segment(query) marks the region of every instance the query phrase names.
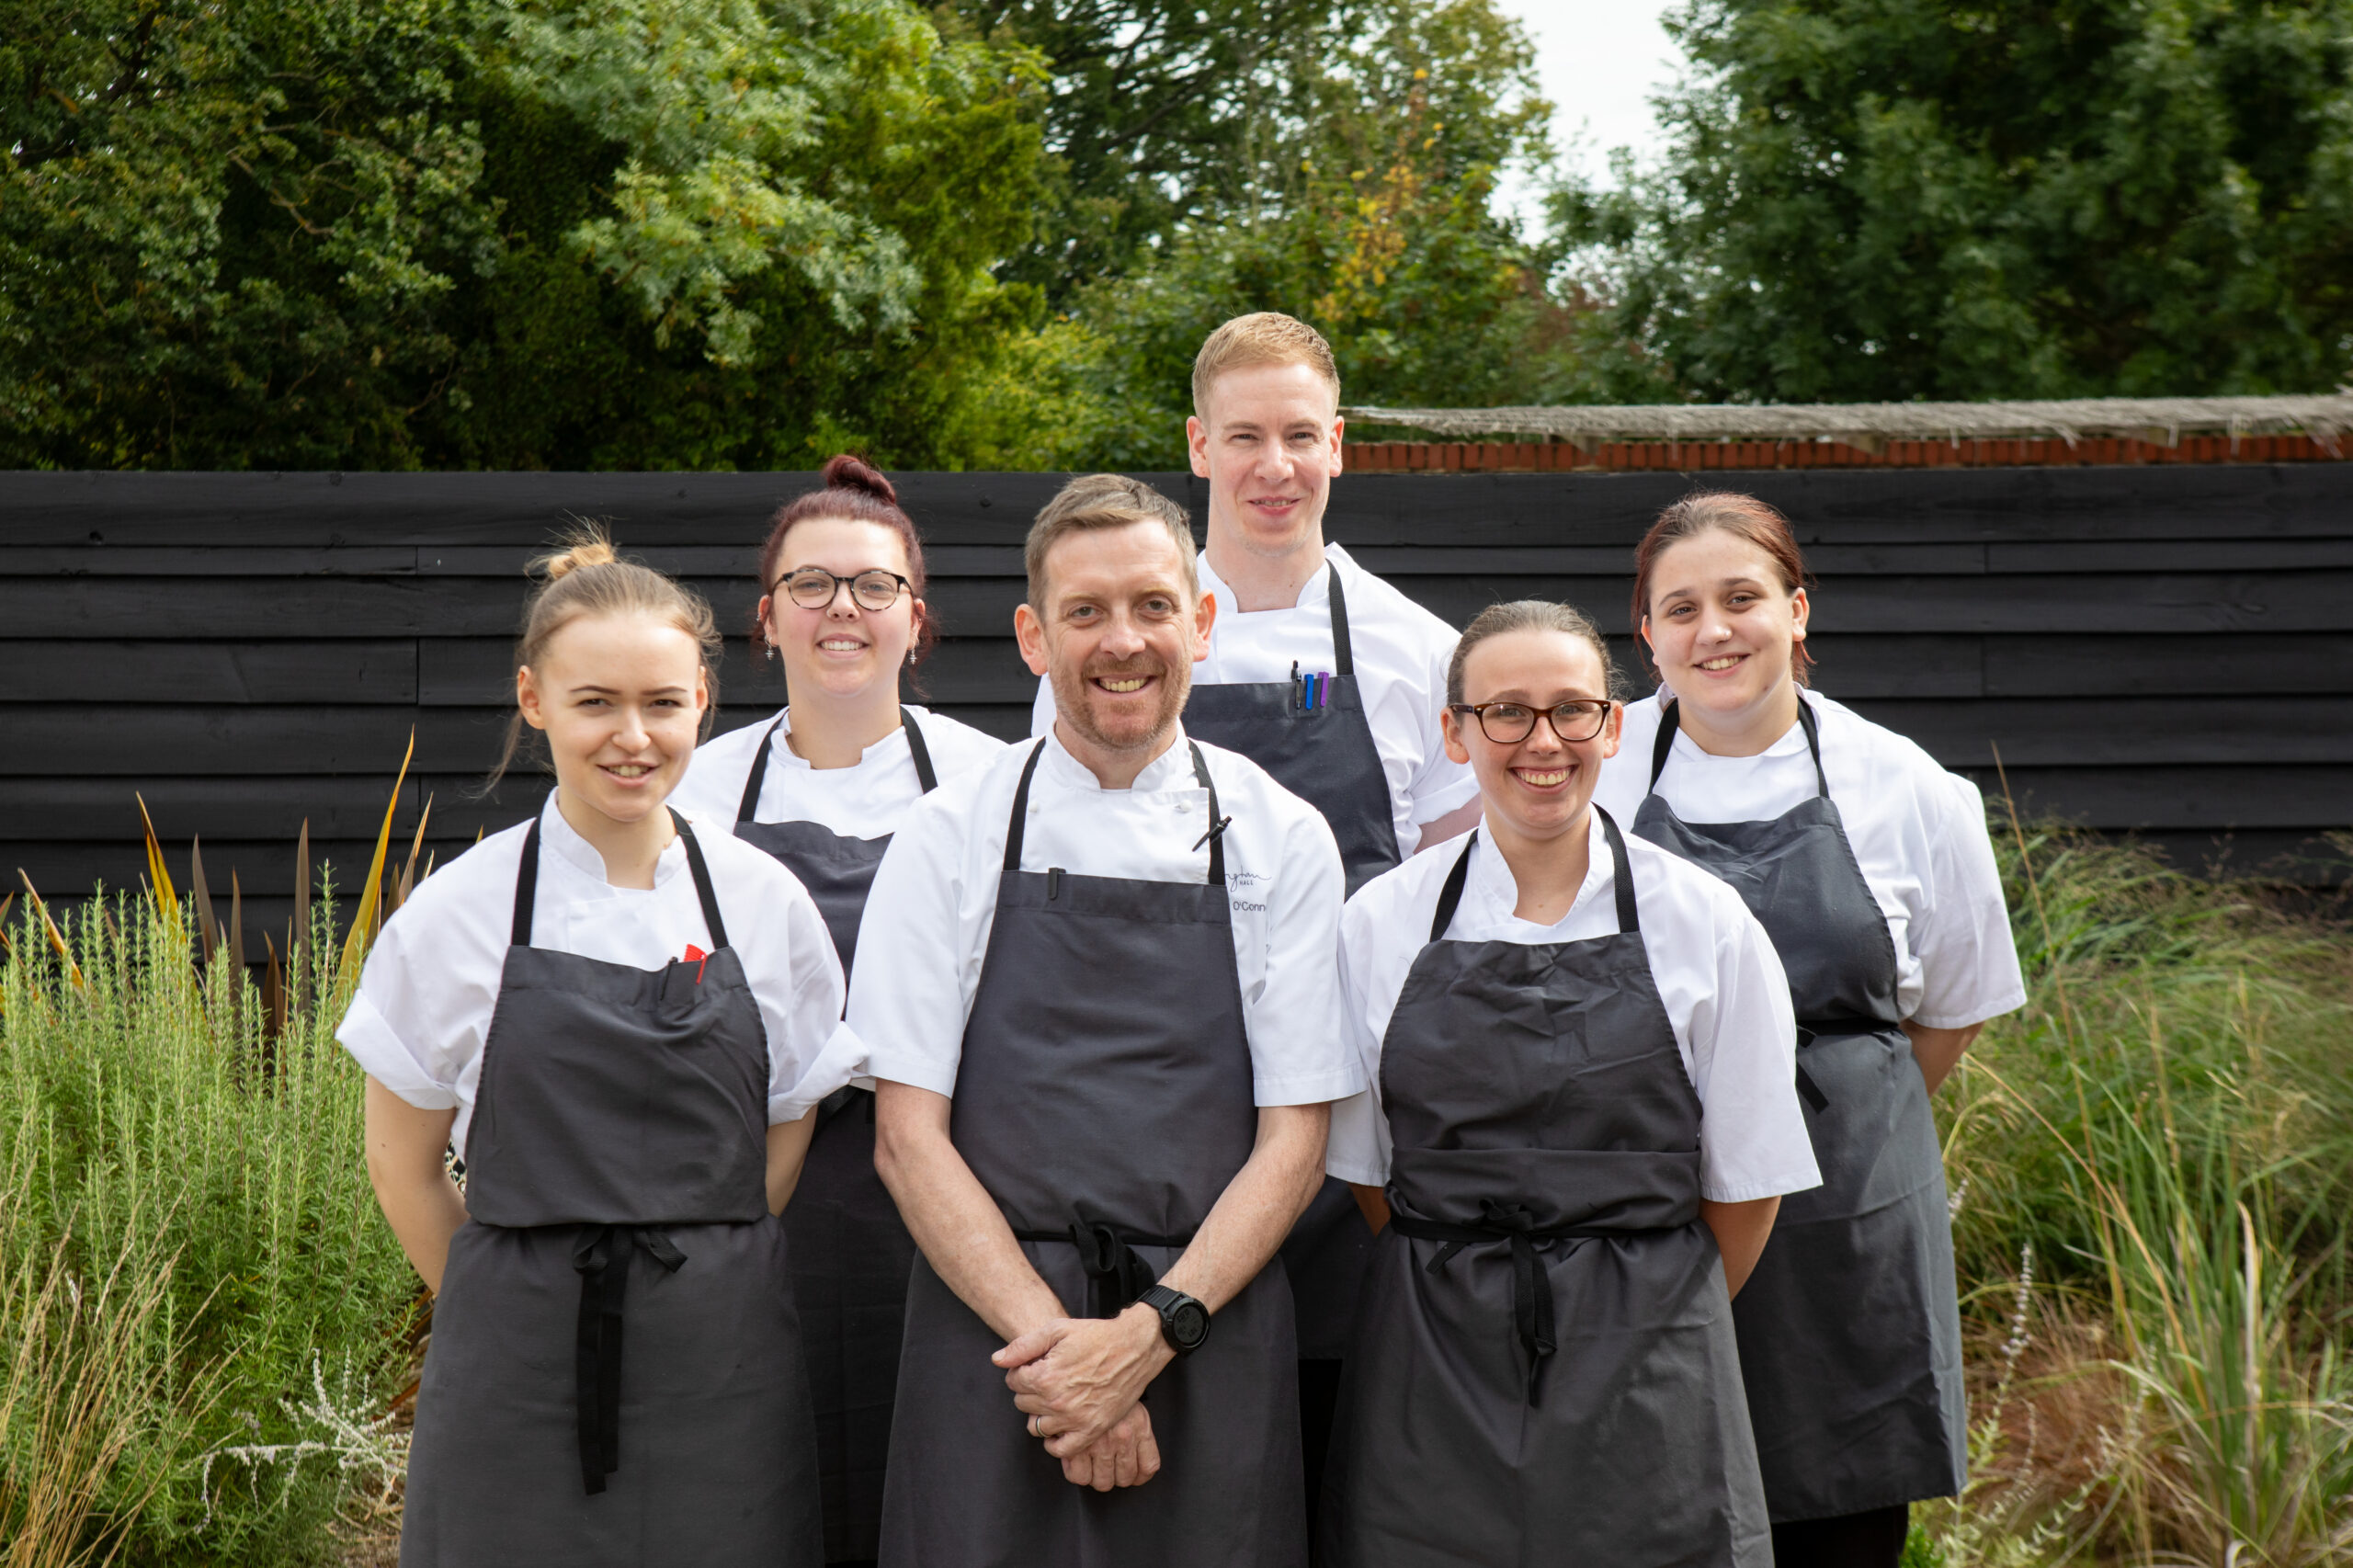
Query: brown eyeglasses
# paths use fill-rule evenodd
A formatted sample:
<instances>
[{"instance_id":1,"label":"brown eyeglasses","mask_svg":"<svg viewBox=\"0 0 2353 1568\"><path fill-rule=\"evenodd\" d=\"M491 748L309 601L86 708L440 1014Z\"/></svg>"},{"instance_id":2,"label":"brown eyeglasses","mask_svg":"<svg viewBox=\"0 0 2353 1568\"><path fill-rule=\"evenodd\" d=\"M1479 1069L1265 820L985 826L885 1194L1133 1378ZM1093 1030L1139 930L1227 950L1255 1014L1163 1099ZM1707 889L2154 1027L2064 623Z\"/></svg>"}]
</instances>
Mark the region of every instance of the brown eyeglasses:
<instances>
[{"instance_id":1,"label":"brown eyeglasses","mask_svg":"<svg viewBox=\"0 0 2353 1568\"><path fill-rule=\"evenodd\" d=\"M891 608L900 595L912 589L908 578L881 569L870 569L844 577L821 567L807 565L780 577L770 591L772 595L779 589L796 605L812 609L830 608L842 586L847 586L856 604L867 610L878 612Z\"/></svg>"},{"instance_id":2,"label":"brown eyeglasses","mask_svg":"<svg viewBox=\"0 0 2353 1568\"><path fill-rule=\"evenodd\" d=\"M1492 743L1515 745L1531 735L1538 717L1543 717L1563 743L1579 743L1596 738L1602 730L1614 703L1608 699L1573 699L1541 710L1522 703L1499 701L1478 704L1449 704L1450 711L1472 715L1482 733Z\"/></svg>"}]
</instances>

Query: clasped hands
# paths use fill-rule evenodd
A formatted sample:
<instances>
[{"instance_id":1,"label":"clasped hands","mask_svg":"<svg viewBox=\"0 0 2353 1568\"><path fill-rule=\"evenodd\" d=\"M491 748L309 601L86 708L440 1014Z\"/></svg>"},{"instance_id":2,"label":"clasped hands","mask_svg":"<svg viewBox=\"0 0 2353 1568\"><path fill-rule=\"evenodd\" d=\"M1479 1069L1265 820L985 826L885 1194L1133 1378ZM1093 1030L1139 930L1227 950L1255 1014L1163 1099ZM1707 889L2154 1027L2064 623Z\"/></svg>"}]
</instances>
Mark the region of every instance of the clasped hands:
<instances>
[{"instance_id":1,"label":"clasped hands","mask_svg":"<svg viewBox=\"0 0 2353 1568\"><path fill-rule=\"evenodd\" d=\"M1067 1481L1101 1491L1141 1484L1160 1471L1161 1459L1142 1397L1153 1379L1173 1359L1154 1309L1138 1302L1110 1319L1055 1318L1013 1340L993 1356L1028 1423L1028 1428L1062 1464Z\"/></svg>"}]
</instances>

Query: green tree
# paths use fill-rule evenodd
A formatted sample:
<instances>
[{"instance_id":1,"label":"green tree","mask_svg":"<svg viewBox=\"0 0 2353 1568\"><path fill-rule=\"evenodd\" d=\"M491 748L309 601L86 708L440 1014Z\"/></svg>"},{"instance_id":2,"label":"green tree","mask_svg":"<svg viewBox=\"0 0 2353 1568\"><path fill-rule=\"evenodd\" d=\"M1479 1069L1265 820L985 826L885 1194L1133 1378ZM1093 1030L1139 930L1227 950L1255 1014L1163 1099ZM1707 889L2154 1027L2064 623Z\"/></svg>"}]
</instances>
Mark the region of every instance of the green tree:
<instances>
[{"instance_id":1,"label":"green tree","mask_svg":"<svg viewBox=\"0 0 2353 1568\"><path fill-rule=\"evenodd\" d=\"M1550 106L1536 94L1531 49L1522 29L1486 0L1374 0L1335 9L1329 26L1296 39L1276 65L1250 130L1252 205L1181 228L1145 267L1082 293L1073 312L1101 345L1094 377L1106 423L1091 449L1097 462L1181 467L1191 358L1219 322L1247 310L1281 309L1315 324L1333 343L1349 400L1483 404L1563 395L1577 372L1568 351L1574 313L1544 289L1551 260L1495 209L1497 180L1507 167L1547 167Z\"/></svg>"},{"instance_id":2,"label":"green tree","mask_svg":"<svg viewBox=\"0 0 2353 1568\"><path fill-rule=\"evenodd\" d=\"M1690 0L1669 25L1695 63L1692 78L1661 106L1674 139L1662 166L1608 194L1570 187L1557 199L1563 235L1610 306L1617 394L1780 401L2306 392L2326 388L2353 371L2353 5L2344 0L2075 0L2057 6L1993 0Z\"/></svg>"},{"instance_id":3,"label":"green tree","mask_svg":"<svg viewBox=\"0 0 2353 1568\"><path fill-rule=\"evenodd\" d=\"M1042 122L1054 169L1031 236L998 269L1000 277L1041 285L1056 306L1066 304L1086 285L1129 271L1141 256L1183 225L1248 203L1254 192L1251 141L1261 104L1302 39L1328 37L1332 17L1325 0L953 0L946 11L980 39L1037 49L1053 80Z\"/></svg>"},{"instance_id":4,"label":"green tree","mask_svg":"<svg viewBox=\"0 0 2353 1568\"><path fill-rule=\"evenodd\" d=\"M988 268L1026 237L1041 176L1035 57L970 41L948 42L904 0L593 0L505 6L491 0L9 0L0 62L0 461L39 466L804 466L846 444L892 462L941 466L1029 449L990 392L1036 345L1037 292L998 282Z\"/></svg>"}]
</instances>

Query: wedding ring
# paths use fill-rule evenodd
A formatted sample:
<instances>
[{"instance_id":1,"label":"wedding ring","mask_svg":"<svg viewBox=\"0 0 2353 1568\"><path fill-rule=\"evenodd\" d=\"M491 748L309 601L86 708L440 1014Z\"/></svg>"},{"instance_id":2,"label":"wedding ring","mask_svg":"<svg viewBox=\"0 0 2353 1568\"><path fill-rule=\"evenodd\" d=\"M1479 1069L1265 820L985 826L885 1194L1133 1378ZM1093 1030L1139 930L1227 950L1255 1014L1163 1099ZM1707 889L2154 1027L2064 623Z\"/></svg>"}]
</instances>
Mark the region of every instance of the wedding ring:
<instances>
[{"instance_id":1,"label":"wedding ring","mask_svg":"<svg viewBox=\"0 0 2353 1568\"><path fill-rule=\"evenodd\" d=\"M1039 1416L1032 1415L1028 1419L1028 1427L1029 1433L1033 1438L1040 1436L1039 1428Z\"/></svg>"}]
</instances>

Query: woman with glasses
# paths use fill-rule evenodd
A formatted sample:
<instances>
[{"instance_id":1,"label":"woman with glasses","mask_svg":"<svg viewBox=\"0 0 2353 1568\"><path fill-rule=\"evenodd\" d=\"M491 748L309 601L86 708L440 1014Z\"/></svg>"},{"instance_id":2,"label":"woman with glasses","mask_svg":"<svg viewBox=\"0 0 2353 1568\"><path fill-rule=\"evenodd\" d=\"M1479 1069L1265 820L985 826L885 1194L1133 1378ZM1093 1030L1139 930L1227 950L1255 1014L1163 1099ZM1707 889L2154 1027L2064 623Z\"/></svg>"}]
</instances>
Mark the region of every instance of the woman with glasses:
<instances>
[{"instance_id":1,"label":"woman with glasses","mask_svg":"<svg viewBox=\"0 0 2353 1568\"><path fill-rule=\"evenodd\" d=\"M1345 1025L1375 1087L1335 1108L1327 1168L1354 1185L1379 1234L1347 1365L1324 1517L1333 1568L1516 1568L1526 1562L1767 1566L1771 1561L1762 1491L1745 1415L1730 1305L1766 1242L1780 1197L1819 1181L1792 1084L1792 1028L1785 977L1761 926L1723 883L1622 830L1590 797L1620 732L1608 653L1589 621L1565 606L1529 600L1488 608L1463 633L1449 669L1444 744L1476 775L1483 812L1477 830L1374 879L1347 904L1340 931Z\"/></svg>"},{"instance_id":2,"label":"woman with glasses","mask_svg":"<svg viewBox=\"0 0 2353 1568\"><path fill-rule=\"evenodd\" d=\"M900 699L900 672L916 665L937 634L924 603L923 546L889 479L854 457L835 456L824 469L821 486L778 511L762 551L754 645L782 665L789 704L773 716L701 746L679 791L680 804L696 822L725 826L788 866L815 899L847 974L869 889L883 851L910 808L939 781L983 766L1004 743ZM816 1415L828 1562L864 1562L877 1556L882 1485L913 1242L873 1168L873 1095L847 1089L826 1103L786 1223Z\"/></svg>"},{"instance_id":3,"label":"woman with glasses","mask_svg":"<svg viewBox=\"0 0 2353 1568\"><path fill-rule=\"evenodd\" d=\"M1597 799L1637 834L1722 877L1765 926L1788 973L1797 1027L1797 1081L1824 1186L1790 1201L1734 1313L1778 1562L1784 1568L1891 1568L1904 1552L1911 1501L1958 1493L1964 1480L1966 1429L1949 1208L1929 1098L1986 1019L2021 1005L2023 989L1979 792L1912 743L1806 688L1808 606L1803 562L1783 517L1752 496L1722 494L1690 496L1664 512L1638 549L1632 617L1663 683L1656 694L1627 708L1621 753L1605 769Z\"/></svg>"}]
</instances>

